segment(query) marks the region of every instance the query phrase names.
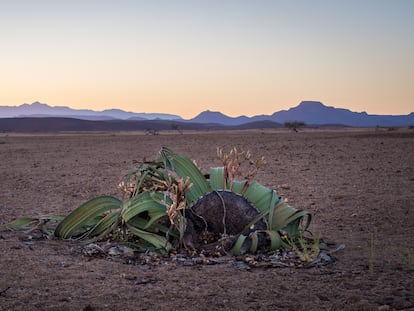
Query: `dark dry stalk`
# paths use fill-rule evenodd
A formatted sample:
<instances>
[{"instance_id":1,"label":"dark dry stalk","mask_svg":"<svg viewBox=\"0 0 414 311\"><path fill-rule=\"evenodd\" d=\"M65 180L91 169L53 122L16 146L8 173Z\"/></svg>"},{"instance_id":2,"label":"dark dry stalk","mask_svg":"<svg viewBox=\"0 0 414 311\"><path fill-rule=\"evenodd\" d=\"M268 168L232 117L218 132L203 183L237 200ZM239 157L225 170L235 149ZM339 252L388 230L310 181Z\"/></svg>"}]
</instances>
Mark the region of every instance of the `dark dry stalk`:
<instances>
[{"instance_id":1,"label":"dark dry stalk","mask_svg":"<svg viewBox=\"0 0 414 311\"><path fill-rule=\"evenodd\" d=\"M4 294L5 293L7 293L5 292L11 288L9 285L8 287L0 291L0 296Z\"/></svg>"}]
</instances>

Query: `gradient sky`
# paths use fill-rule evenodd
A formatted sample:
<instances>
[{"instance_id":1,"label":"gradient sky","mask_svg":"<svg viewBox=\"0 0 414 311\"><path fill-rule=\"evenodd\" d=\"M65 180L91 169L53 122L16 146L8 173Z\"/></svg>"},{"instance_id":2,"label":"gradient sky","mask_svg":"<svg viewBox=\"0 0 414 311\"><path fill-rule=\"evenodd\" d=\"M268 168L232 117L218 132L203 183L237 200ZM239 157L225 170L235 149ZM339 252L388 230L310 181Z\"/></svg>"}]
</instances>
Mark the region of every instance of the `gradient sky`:
<instances>
[{"instance_id":1,"label":"gradient sky","mask_svg":"<svg viewBox=\"0 0 414 311\"><path fill-rule=\"evenodd\" d=\"M295 106L302 100L318 100L327 105L376 114L407 114L414 111L414 1L410 0L273 0L187 0L110 1L102 0L0 0L0 105L13 106L39 101L50 105L99 110L117 108L137 112L160 112L177 114L189 119L205 109L218 110L230 116L268 114Z\"/></svg>"}]
</instances>

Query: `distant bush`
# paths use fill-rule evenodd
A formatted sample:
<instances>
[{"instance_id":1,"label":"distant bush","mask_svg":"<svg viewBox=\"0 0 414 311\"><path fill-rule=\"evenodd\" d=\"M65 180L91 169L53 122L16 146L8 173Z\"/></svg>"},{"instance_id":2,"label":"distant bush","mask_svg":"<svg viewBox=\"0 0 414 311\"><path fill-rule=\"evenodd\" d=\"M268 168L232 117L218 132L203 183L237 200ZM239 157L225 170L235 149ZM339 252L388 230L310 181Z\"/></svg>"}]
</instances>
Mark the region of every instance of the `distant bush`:
<instances>
[{"instance_id":1,"label":"distant bush","mask_svg":"<svg viewBox=\"0 0 414 311\"><path fill-rule=\"evenodd\" d=\"M159 135L159 132L155 129L146 129L145 133L147 134L145 135Z\"/></svg>"},{"instance_id":2,"label":"distant bush","mask_svg":"<svg viewBox=\"0 0 414 311\"><path fill-rule=\"evenodd\" d=\"M182 130L180 129L180 125L177 123L173 123L172 125L171 123L171 127L172 129L177 131L181 134L183 134Z\"/></svg>"},{"instance_id":3,"label":"distant bush","mask_svg":"<svg viewBox=\"0 0 414 311\"><path fill-rule=\"evenodd\" d=\"M285 122L284 125L285 127L294 131L297 132L300 127L302 127L306 126L306 123L302 121L293 121L291 122Z\"/></svg>"}]
</instances>

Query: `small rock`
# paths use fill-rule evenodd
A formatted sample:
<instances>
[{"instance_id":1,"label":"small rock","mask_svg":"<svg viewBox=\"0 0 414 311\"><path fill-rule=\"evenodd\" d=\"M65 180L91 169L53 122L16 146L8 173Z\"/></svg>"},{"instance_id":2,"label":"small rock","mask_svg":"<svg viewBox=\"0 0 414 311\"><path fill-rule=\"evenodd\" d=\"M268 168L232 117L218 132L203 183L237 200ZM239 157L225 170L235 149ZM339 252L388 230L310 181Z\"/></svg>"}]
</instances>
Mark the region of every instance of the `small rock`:
<instances>
[{"instance_id":1,"label":"small rock","mask_svg":"<svg viewBox=\"0 0 414 311\"><path fill-rule=\"evenodd\" d=\"M156 280L158 279L151 279L145 278L141 278L140 280L135 283L138 285L143 285L152 284L158 281Z\"/></svg>"},{"instance_id":2,"label":"small rock","mask_svg":"<svg viewBox=\"0 0 414 311\"><path fill-rule=\"evenodd\" d=\"M126 275L125 274L124 279L128 280L133 281L137 279L137 277L132 275Z\"/></svg>"},{"instance_id":3,"label":"small rock","mask_svg":"<svg viewBox=\"0 0 414 311\"><path fill-rule=\"evenodd\" d=\"M330 299L326 296L321 294L317 294L317 297L322 301L330 301Z\"/></svg>"},{"instance_id":4,"label":"small rock","mask_svg":"<svg viewBox=\"0 0 414 311\"><path fill-rule=\"evenodd\" d=\"M237 261L232 264L239 270L244 271L250 271L251 269L251 267L246 264L242 261Z\"/></svg>"},{"instance_id":5,"label":"small rock","mask_svg":"<svg viewBox=\"0 0 414 311\"><path fill-rule=\"evenodd\" d=\"M95 310L92 306L88 304L88 305L83 308L83 311L91 311Z\"/></svg>"},{"instance_id":6,"label":"small rock","mask_svg":"<svg viewBox=\"0 0 414 311\"><path fill-rule=\"evenodd\" d=\"M284 184L280 185L280 188L283 189L287 190L291 188L290 187L288 184Z\"/></svg>"}]
</instances>

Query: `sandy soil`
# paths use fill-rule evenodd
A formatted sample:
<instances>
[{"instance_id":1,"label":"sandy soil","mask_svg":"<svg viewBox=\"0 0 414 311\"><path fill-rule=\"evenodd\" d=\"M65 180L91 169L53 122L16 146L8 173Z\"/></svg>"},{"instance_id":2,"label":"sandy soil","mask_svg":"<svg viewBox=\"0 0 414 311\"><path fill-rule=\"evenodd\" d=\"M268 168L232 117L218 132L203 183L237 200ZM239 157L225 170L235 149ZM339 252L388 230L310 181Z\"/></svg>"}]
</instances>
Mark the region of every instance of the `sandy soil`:
<instances>
[{"instance_id":1,"label":"sandy soil","mask_svg":"<svg viewBox=\"0 0 414 311\"><path fill-rule=\"evenodd\" d=\"M401 129L393 131L370 129L366 130L304 131L296 134L282 130L190 133L161 133L158 137L139 133L90 133L42 135L0 134L0 224L22 216L38 216L44 214L66 214L86 200L104 194L121 196L116 186L121 178L132 166L132 160L153 159L162 146L167 146L196 160L203 171L220 164L216 158L216 147L220 146L227 150L234 146L252 151L254 157L265 156L269 164L256 176L259 182L275 189L295 207L310 210L314 216L311 231L337 243L345 243L346 249L336 254L337 262L329 266L308 269L282 268L241 270L231 264L183 266L167 262L157 265L133 265L112 259L87 257L73 251L74 246L68 242L43 240L25 243L20 233L0 232L0 310L7 310L395 310L414 310L414 270L403 258L406 252L411 253L411 265L414 257L414 131Z\"/></svg>"}]
</instances>

